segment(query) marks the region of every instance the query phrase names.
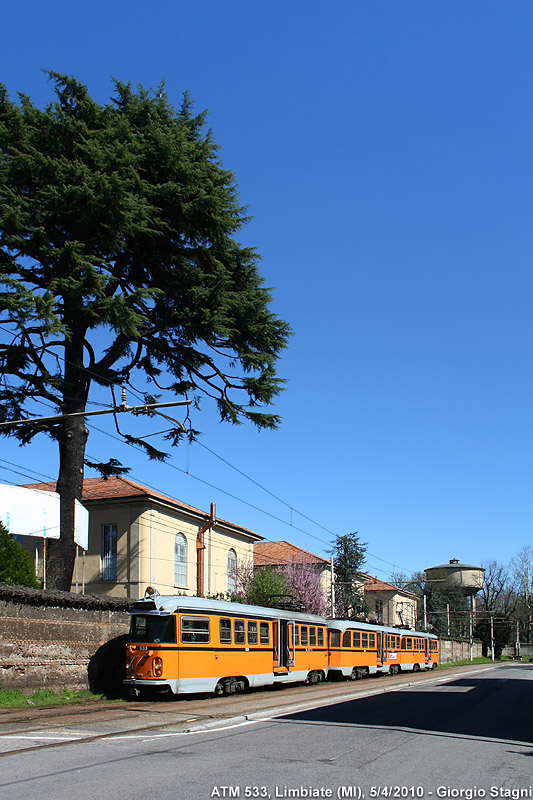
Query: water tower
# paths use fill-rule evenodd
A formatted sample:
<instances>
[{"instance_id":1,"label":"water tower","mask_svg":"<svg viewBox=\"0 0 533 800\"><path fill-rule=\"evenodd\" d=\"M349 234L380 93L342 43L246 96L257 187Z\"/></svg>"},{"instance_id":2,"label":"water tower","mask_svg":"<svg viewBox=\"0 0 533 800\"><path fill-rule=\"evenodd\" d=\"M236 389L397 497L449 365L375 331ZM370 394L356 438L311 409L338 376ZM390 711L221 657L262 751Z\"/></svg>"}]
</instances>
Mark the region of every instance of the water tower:
<instances>
[{"instance_id":1,"label":"water tower","mask_svg":"<svg viewBox=\"0 0 533 800\"><path fill-rule=\"evenodd\" d=\"M484 568L460 563L458 559L451 559L448 564L432 567L425 570L426 578L429 581L448 580L460 585L464 594L472 599L470 601L472 610L475 610L475 594L483 588L484 576Z\"/></svg>"}]
</instances>

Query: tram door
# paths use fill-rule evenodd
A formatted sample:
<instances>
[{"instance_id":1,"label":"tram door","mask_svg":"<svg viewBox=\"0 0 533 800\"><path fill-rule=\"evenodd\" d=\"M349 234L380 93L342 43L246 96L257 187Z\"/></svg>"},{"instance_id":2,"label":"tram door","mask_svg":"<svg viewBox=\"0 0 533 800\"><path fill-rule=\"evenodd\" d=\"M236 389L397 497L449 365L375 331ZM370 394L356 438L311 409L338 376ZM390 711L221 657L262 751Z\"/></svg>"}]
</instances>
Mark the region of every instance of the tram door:
<instances>
[{"instance_id":1,"label":"tram door","mask_svg":"<svg viewBox=\"0 0 533 800\"><path fill-rule=\"evenodd\" d=\"M280 667L279 648L279 624L277 620L273 620L272 625L273 651L273 668L275 669Z\"/></svg>"},{"instance_id":2,"label":"tram door","mask_svg":"<svg viewBox=\"0 0 533 800\"><path fill-rule=\"evenodd\" d=\"M275 620L272 627L273 639L273 665L274 669L281 669L285 670L294 665L294 623L283 620Z\"/></svg>"},{"instance_id":3,"label":"tram door","mask_svg":"<svg viewBox=\"0 0 533 800\"><path fill-rule=\"evenodd\" d=\"M294 666L294 623L284 620L280 620L280 637L279 646L280 666L286 668Z\"/></svg>"},{"instance_id":4,"label":"tram door","mask_svg":"<svg viewBox=\"0 0 533 800\"><path fill-rule=\"evenodd\" d=\"M388 655L387 650L387 639L386 635L382 632L377 632L377 665L383 665L387 660Z\"/></svg>"}]
</instances>

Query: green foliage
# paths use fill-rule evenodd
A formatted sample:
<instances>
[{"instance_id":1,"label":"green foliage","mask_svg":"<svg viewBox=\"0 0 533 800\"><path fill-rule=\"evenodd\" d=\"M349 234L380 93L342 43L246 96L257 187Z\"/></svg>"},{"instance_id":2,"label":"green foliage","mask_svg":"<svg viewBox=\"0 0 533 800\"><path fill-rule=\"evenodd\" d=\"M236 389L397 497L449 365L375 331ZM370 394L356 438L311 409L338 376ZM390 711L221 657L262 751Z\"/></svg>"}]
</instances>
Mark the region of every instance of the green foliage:
<instances>
[{"instance_id":1,"label":"green foliage","mask_svg":"<svg viewBox=\"0 0 533 800\"><path fill-rule=\"evenodd\" d=\"M290 589L284 576L281 571L275 568L266 567L254 571L249 569L244 576L238 576L238 589L231 597L232 601L243 602L248 604L272 607L291 596Z\"/></svg>"},{"instance_id":2,"label":"green foliage","mask_svg":"<svg viewBox=\"0 0 533 800\"><path fill-rule=\"evenodd\" d=\"M460 584L452 579L446 578L443 571L443 579L426 582L424 592L426 596L426 607L429 629L439 636L450 636L454 638L467 638L469 634L469 602Z\"/></svg>"},{"instance_id":3,"label":"green foliage","mask_svg":"<svg viewBox=\"0 0 533 800\"><path fill-rule=\"evenodd\" d=\"M334 544L332 551L334 561L335 583L335 605L337 618L352 618L362 615L365 611L365 605L363 595L360 588L361 582L360 572L365 560L367 545L361 542L357 531L344 535L338 535Z\"/></svg>"},{"instance_id":4,"label":"green foliage","mask_svg":"<svg viewBox=\"0 0 533 800\"><path fill-rule=\"evenodd\" d=\"M258 271L259 257L253 248L241 246L234 238L249 219L240 204L234 174L223 168L211 132L205 129L205 114L193 114L191 100L186 94L180 107L174 110L162 86L153 92L116 81L112 102L102 106L91 98L86 87L72 77L50 73L56 99L42 110L21 94L18 105L11 101L4 86L0 91L0 421L16 420L33 410L32 401L44 401L65 415L85 410L92 384L108 387L130 384L136 376L175 397L191 396L196 407L202 394L214 400L221 420L237 424L246 419L259 428L276 428L280 417L266 411L284 386L276 374L277 361L289 338L289 326L270 311L271 296ZM77 429L72 418L61 423L33 424L6 430L25 444L42 432L58 440L60 455L59 493L69 507L76 496L80 500L86 434L80 417ZM166 436L171 445L196 434L187 418L188 429L178 421ZM145 449L149 458L162 459L167 454L140 438L122 434L127 442ZM62 541L73 535L62 527L60 545L51 547L50 552L73 561L73 548ZM94 465L103 474L120 474L121 465L104 459ZM71 588L66 572L58 588Z\"/></svg>"},{"instance_id":5,"label":"green foliage","mask_svg":"<svg viewBox=\"0 0 533 800\"><path fill-rule=\"evenodd\" d=\"M134 368L143 371L156 385L163 371L170 376L168 388L179 395L199 388L216 397L221 418L235 423L246 417L260 427L275 427L278 418L269 414L262 416L254 407L269 404L282 387L274 372L276 359L287 340L289 327L269 311L270 291L263 287L253 249L241 246L232 238L248 219L238 202L234 174L222 168L211 132L203 133L205 114L194 116L188 96L176 112L162 88L157 94L116 81L112 104L101 106L91 99L85 86L70 77L50 73L58 99L40 111L24 96L19 106L9 101L5 87L0 87L0 144L2 155L0 178L1 228L0 237L1 315L13 324L14 338L0 348L2 368L20 379L18 386L3 386L6 419L21 414L26 392L37 398L45 394L62 408L67 379L58 361L44 362L43 356L65 339L86 361L81 385L75 387L80 398L90 379L105 385L126 382ZM99 356L88 340L97 327L106 329L107 347ZM246 397L245 404L231 398L241 391Z\"/></svg>"},{"instance_id":6,"label":"green foliage","mask_svg":"<svg viewBox=\"0 0 533 800\"><path fill-rule=\"evenodd\" d=\"M0 521L0 583L35 588L39 588L39 584L35 575L34 565L30 553L10 535Z\"/></svg>"}]
</instances>

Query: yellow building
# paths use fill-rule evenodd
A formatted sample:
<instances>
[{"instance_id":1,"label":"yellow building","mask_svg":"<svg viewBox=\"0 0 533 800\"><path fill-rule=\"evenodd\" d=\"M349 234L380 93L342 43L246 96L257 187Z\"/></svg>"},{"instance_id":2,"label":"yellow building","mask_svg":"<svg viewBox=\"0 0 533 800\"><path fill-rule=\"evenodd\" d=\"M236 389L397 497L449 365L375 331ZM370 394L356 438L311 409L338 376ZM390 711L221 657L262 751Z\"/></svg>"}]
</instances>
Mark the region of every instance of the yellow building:
<instances>
[{"instance_id":1,"label":"yellow building","mask_svg":"<svg viewBox=\"0 0 533 800\"><path fill-rule=\"evenodd\" d=\"M209 512L201 511L123 477L113 477L106 480L99 478L85 479L82 502L89 512L89 535L88 550L84 555L80 552L74 574L72 590L93 594L142 599L147 586L153 586L162 594L178 594L211 596L231 591L234 586L234 571L237 563L253 560L253 545L264 538L245 528L217 518L214 503ZM35 488L55 490L55 484L37 484Z\"/></svg>"},{"instance_id":2,"label":"yellow building","mask_svg":"<svg viewBox=\"0 0 533 800\"><path fill-rule=\"evenodd\" d=\"M365 574L363 588L364 597L368 612L368 618L374 620L378 623L387 626L397 626L415 629L417 621L417 596L408 591Z\"/></svg>"}]
</instances>

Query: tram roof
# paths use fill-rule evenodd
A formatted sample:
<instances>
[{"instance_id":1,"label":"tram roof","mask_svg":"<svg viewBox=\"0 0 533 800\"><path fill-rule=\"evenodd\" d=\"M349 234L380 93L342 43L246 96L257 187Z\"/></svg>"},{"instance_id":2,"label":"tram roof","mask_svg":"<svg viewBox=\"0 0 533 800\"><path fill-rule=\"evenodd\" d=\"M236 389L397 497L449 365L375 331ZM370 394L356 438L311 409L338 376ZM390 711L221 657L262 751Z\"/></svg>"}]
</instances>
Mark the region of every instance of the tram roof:
<instances>
[{"instance_id":1,"label":"tram roof","mask_svg":"<svg viewBox=\"0 0 533 800\"><path fill-rule=\"evenodd\" d=\"M226 614L234 616L250 617L254 616L275 619L295 620L317 625L326 625L326 619L317 615L283 609L256 606L193 596L175 595L157 595L134 602L132 612L156 610L162 613L207 613Z\"/></svg>"},{"instance_id":2,"label":"tram roof","mask_svg":"<svg viewBox=\"0 0 533 800\"><path fill-rule=\"evenodd\" d=\"M327 619L328 628L336 628L342 631L350 629L354 629L372 632L378 631L395 635L404 636L419 637L437 639L438 637L434 634L422 631L406 628L391 627L368 623L360 622L355 620Z\"/></svg>"}]
</instances>

